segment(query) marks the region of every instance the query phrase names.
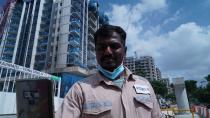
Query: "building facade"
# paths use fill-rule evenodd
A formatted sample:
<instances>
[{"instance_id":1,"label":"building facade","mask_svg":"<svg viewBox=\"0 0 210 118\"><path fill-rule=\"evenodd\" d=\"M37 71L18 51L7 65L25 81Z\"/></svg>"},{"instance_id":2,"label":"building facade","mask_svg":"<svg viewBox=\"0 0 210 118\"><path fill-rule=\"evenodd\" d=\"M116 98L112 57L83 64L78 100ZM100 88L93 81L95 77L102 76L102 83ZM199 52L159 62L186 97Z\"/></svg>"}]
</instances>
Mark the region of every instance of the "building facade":
<instances>
[{"instance_id":1,"label":"building facade","mask_svg":"<svg viewBox=\"0 0 210 118\"><path fill-rule=\"evenodd\" d=\"M79 67L89 69L96 68L96 60L94 38L94 33L99 27L99 6L97 0L28 0L18 0L11 2L8 7L8 11L5 23L1 22L1 25L6 24L2 29L2 34L0 38L1 42L0 49L0 59L11 63L16 64L38 70L45 71L51 73L61 73L70 67ZM107 16L103 15L102 20L107 22Z\"/></svg>"},{"instance_id":2,"label":"building facade","mask_svg":"<svg viewBox=\"0 0 210 118\"><path fill-rule=\"evenodd\" d=\"M153 80L157 80L161 78L161 74L160 70L156 67L154 60L151 56L143 56L138 58L136 57L127 57L125 62L125 66L127 66L133 73L144 76L147 79L152 81Z\"/></svg>"},{"instance_id":3,"label":"building facade","mask_svg":"<svg viewBox=\"0 0 210 118\"><path fill-rule=\"evenodd\" d=\"M136 68L135 63L136 58L132 57L126 57L125 62L124 60L124 65L130 69L133 73L136 73L136 69L135 66Z\"/></svg>"},{"instance_id":4,"label":"building facade","mask_svg":"<svg viewBox=\"0 0 210 118\"><path fill-rule=\"evenodd\" d=\"M11 63L21 65L25 67L28 67L32 69L43 70L48 67L48 61L47 59L49 55L50 42L49 35L50 31L51 9L52 11L53 0L19 0L15 2L14 2L9 6L8 11L7 18L1 39L0 52L0 59Z\"/></svg>"},{"instance_id":5,"label":"building facade","mask_svg":"<svg viewBox=\"0 0 210 118\"><path fill-rule=\"evenodd\" d=\"M160 69L157 67L156 68L157 79L160 80L162 78Z\"/></svg>"},{"instance_id":6,"label":"building facade","mask_svg":"<svg viewBox=\"0 0 210 118\"><path fill-rule=\"evenodd\" d=\"M99 7L97 1L91 0L90 1L86 0L57 0L54 5L54 9L53 10L54 16L52 21L53 23L53 32L50 37L54 40L54 44L52 52L52 63L51 72L56 72L60 73L65 72L61 70L68 70L70 71L72 67L91 68L95 67L96 65L95 53L94 51L95 49L94 38L93 36L95 31L98 29L99 25L98 7Z\"/></svg>"},{"instance_id":7,"label":"building facade","mask_svg":"<svg viewBox=\"0 0 210 118\"><path fill-rule=\"evenodd\" d=\"M166 84L167 87L170 87L170 83L169 78L161 78L161 80L159 81L161 81L165 84Z\"/></svg>"},{"instance_id":8,"label":"building facade","mask_svg":"<svg viewBox=\"0 0 210 118\"><path fill-rule=\"evenodd\" d=\"M3 27L0 27L0 60L6 61L10 63L19 65L33 69L46 72L51 74L56 75L62 78L62 83L61 92L63 96L75 82L94 72L95 71L90 71L95 69L97 64L96 60L94 38L94 33L100 26L104 24L108 24L108 19L107 15L99 13L99 5L97 0L11 0L11 3L8 5L6 15L3 20L0 21L0 25L5 24Z\"/></svg>"}]
</instances>

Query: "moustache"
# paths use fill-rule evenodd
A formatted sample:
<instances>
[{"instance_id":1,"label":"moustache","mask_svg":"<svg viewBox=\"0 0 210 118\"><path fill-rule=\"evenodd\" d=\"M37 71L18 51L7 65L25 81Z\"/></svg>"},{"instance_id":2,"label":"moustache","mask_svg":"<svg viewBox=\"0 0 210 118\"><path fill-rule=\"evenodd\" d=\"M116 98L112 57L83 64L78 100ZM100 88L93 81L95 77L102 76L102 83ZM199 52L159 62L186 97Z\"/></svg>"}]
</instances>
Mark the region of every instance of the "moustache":
<instances>
[{"instance_id":1,"label":"moustache","mask_svg":"<svg viewBox=\"0 0 210 118\"><path fill-rule=\"evenodd\" d=\"M116 59L112 56L105 56L100 59L105 60L109 60L110 59L114 60Z\"/></svg>"}]
</instances>

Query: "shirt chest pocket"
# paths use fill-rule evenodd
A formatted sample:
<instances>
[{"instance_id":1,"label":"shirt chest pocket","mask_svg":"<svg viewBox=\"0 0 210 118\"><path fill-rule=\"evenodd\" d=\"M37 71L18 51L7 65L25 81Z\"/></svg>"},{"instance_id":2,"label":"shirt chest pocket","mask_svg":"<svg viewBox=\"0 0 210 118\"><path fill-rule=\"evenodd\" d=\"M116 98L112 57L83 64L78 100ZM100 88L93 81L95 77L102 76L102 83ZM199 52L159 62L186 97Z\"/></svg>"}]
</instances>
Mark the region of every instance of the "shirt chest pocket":
<instances>
[{"instance_id":1,"label":"shirt chest pocket","mask_svg":"<svg viewBox=\"0 0 210 118\"><path fill-rule=\"evenodd\" d=\"M134 102L135 106L139 113L140 112L144 112L145 113L146 112L151 113L151 111L153 108L153 102L151 96L147 94L141 94L134 97Z\"/></svg>"},{"instance_id":2,"label":"shirt chest pocket","mask_svg":"<svg viewBox=\"0 0 210 118\"><path fill-rule=\"evenodd\" d=\"M100 118L98 117L103 118L110 118L111 116L111 114L112 102L108 101L94 101L85 103L84 102L82 114L82 118Z\"/></svg>"}]
</instances>

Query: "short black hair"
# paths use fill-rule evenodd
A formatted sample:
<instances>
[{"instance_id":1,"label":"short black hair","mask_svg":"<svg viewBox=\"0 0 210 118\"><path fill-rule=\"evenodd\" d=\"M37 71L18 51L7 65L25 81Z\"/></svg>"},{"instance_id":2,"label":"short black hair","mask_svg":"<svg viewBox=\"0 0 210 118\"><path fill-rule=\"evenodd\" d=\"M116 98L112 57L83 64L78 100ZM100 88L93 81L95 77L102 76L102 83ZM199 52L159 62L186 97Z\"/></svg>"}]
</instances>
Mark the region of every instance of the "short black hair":
<instances>
[{"instance_id":1,"label":"short black hair","mask_svg":"<svg viewBox=\"0 0 210 118\"><path fill-rule=\"evenodd\" d=\"M95 32L94 37L95 45L97 41L97 39L99 36L102 37L111 37L114 31L115 32L119 34L123 44L125 47L126 37L126 33L120 26L108 25L107 24L102 26Z\"/></svg>"}]
</instances>

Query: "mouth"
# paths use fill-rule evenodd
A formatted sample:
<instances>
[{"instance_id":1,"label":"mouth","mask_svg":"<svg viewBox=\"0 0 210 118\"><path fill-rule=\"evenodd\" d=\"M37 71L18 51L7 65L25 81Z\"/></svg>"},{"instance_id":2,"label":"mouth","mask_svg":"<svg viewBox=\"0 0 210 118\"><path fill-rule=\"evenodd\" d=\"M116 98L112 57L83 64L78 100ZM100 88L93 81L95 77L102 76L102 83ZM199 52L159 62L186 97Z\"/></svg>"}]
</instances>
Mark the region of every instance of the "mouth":
<instances>
[{"instance_id":1,"label":"mouth","mask_svg":"<svg viewBox=\"0 0 210 118\"><path fill-rule=\"evenodd\" d=\"M103 62L106 62L104 63L109 62L114 62L114 59L112 58L103 58Z\"/></svg>"},{"instance_id":2,"label":"mouth","mask_svg":"<svg viewBox=\"0 0 210 118\"><path fill-rule=\"evenodd\" d=\"M112 58L102 58L101 61L101 66L106 69L108 70L112 71L112 69L110 70L110 68L114 68L115 68L116 64L116 60L115 60Z\"/></svg>"}]
</instances>

